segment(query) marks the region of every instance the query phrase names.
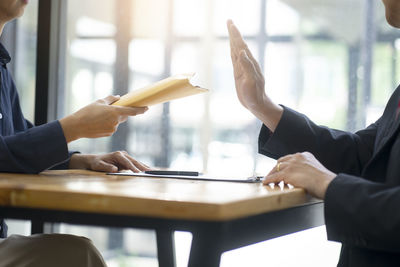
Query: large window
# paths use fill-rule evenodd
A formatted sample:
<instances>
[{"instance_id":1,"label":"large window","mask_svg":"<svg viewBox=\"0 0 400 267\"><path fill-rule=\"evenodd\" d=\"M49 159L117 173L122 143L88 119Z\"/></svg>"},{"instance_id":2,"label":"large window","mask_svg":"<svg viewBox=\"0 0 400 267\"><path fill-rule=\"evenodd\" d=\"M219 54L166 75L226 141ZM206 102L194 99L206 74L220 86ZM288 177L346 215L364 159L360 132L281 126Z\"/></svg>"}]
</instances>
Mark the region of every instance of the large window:
<instances>
[{"instance_id":1,"label":"large window","mask_svg":"<svg viewBox=\"0 0 400 267\"><path fill-rule=\"evenodd\" d=\"M279 0L227 1L192 0L178 1L102 0L95 3L70 0L68 6L68 20L67 77L65 113L71 113L83 105L112 93L122 94L174 74L190 72L197 72L197 83L212 90L208 95L194 97L151 108L146 115L132 119L112 138L78 141L71 147L87 152L103 152L120 149L126 150L151 165L176 168L188 168L210 173L222 172L233 175L247 175L256 172L264 173L274 162L257 156L256 140L259 124L252 115L239 104L235 95L226 27L226 19L231 17L242 31L252 50L265 72L267 92L275 101L305 113L318 123L341 129L353 130L360 129L378 117L396 82L396 63L395 59L397 34L383 23L383 11L380 3L367 1L335 2L328 4L324 2ZM374 13L372 24L366 19ZM348 10L358 10L349 15Z\"/></svg>"},{"instance_id":2,"label":"large window","mask_svg":"<svg viewBox=\"0 0 400 267\"><path fill-rule=\"evenodd\" d=\"M153 107L145 115L130 119L112 138L84 139L71 144L70 149L90 153L100 153L123 149L149 165L201 171L206 173L238 176L267 173L274 164L273 160L257 154L257 136L261 124L237 101L230 59L229 42L225 24L227 19L233 19L242 32L252 51L265 73L267 94L275 101L304 113L317 123L336 128L353 131L364 127L380 116L388 98L396 86L399 79L397 55L400 48L400 34L386 25L381 1L295 0L69 0L64 11L67 19L62 24L66 33L65 64L59 67L65 75L65 85L60 87L63 107L56 116L64 116L93 101L111 94L122 94L174 74L196 72L198 84L210 89L210 94L192 97ZM272 266L335 266L339 251L338 245L327 241L323 227L255 245L248 248L226 253L222 261L222 266L264 266L266 260ZM86 235L92 238L112 267L129 265L132 259L139 266L157 266L154 232L63 226L60 231ZM31 2L25 17L17 23L16 53L19 72L15 74L27 117L32 118L35 54L35 36L38 0ZM177 236L179 265L184 266L190 237L180 232ZM301 251L296 257L285 257L286 253L292 254Z\"/></svg>"},{"instance_id":3,"label":"large window","mask_svg":"<svg viewBox=\"0 0 400 267\"><path fill-rule=\"evenodd\" d=\"M33 1L27 9L23 17L8 23L4 29L1 41L11 55L12 59L8 67L14 78L17 86L21 101L21 107L26 118L33 122L34 118L35 91L36 75L36 54L37 32L38 8L38 1Z\"/></svg>"}]
</instances>

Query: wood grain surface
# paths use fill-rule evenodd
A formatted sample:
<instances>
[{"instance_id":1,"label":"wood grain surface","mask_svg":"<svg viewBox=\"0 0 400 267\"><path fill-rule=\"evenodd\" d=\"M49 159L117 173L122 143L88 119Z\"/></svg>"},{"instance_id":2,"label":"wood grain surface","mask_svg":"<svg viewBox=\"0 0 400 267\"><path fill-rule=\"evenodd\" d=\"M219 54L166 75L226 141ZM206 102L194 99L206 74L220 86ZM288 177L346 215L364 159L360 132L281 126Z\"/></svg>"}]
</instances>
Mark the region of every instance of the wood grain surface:
<instances>
[{"instance_id":1,"label":"wood grain surface","mask_svg":"<svg viewBox=\"0 0 400 267\"><path fill-rule=\"evenodd\" d=\"M314 202L317 200L311 198L301 189L275 186L274 188L259 183L255 184L225 182L180 180L176 179L117 176L96 172L77 170L68 170L66 171L47 171L37 175L16 174L0 173L0 206L5 206L76 211L91 213L99 213L146 216L163 218L214 221L221 221L246 217Z\"/></svg>"}]
</instances>

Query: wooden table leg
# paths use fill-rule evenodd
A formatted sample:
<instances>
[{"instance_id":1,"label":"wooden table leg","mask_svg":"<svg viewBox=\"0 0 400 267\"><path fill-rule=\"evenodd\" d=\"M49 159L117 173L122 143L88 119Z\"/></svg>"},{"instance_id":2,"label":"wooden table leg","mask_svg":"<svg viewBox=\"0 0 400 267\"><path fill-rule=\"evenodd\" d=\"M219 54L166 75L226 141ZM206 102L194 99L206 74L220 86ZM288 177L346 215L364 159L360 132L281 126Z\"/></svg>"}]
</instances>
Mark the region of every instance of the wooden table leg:
<instances>
[{"instance_id":1,"label":"wooden table leg","mask_svg":"<svg viewBox=\"0 0 400 267\"><path fill-rule=\"evenodd\" d=\"M174 231L162 230L158 230L156 231L157 241L157 251L158 255L159 267L176 267L175 243L174 240Z\"/></svg>"}]
</instances>

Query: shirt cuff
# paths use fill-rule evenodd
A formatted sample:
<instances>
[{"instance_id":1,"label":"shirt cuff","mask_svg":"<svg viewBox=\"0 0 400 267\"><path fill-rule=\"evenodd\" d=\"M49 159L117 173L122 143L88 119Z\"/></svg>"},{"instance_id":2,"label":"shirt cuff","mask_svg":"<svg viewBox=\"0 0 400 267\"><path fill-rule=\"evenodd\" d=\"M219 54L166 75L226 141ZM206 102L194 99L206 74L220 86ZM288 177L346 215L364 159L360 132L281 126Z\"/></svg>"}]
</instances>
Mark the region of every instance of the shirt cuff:
<instances>
[{"instance_id":1,"label":"shirt cuff","mask_svg":"<svg viewBox=\"0 0 400 267\"><path fill-rule=\"evenodd\" d=\"M294 126L293 121L296 121L296 114L292 114L294 111L282 105L283 109L283 113L281 118L274 132L270 131L264 124L262 127L259 136L259 141L258 145L259 153L275 159L277 159L288 153L284 151L291 150L286 144L287 144L286 140L290 140L293 139L293 130L292 130Z\"/></svg>"}]
</instances>

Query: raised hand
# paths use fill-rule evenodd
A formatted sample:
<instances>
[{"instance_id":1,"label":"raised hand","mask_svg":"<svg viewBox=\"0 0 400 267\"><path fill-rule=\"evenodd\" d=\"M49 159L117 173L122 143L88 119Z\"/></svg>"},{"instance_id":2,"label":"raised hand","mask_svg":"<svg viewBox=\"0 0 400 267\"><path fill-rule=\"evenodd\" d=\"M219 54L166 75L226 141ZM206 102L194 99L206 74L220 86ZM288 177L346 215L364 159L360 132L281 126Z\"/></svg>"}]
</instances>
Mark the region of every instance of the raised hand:
<instances>
[{"instance_id":1,"label":"raised hand","mask_svg":"<svg viewBox=\"0 0 400 267\"><path fill-rule=\"evenodd\" d=\"M265 92L265 80L260 67L258 63L253 56L247 45L244 41L239 31L230 19L227 23L230 38L231 56L233 66L236 90L240 103L262 121L272 131L274 131L282 115L283 111L282 107L272 102Z\"/></svg>"},{"instance_id":2,"label":"raised hand","mask_svg":"<svg viewBox=\"0 0 400 267\"><path fill-rule=\"evenodd\" d=\"M233 65L234 75L236 88L239 100L243 106L250 110L262 104L266 96L264 91L265 81L260 67L258 63L254 58L247 45L244 41L239 31L230 19L227 23L230 37L231 57Z\"/></svg>"}]
</instances>

